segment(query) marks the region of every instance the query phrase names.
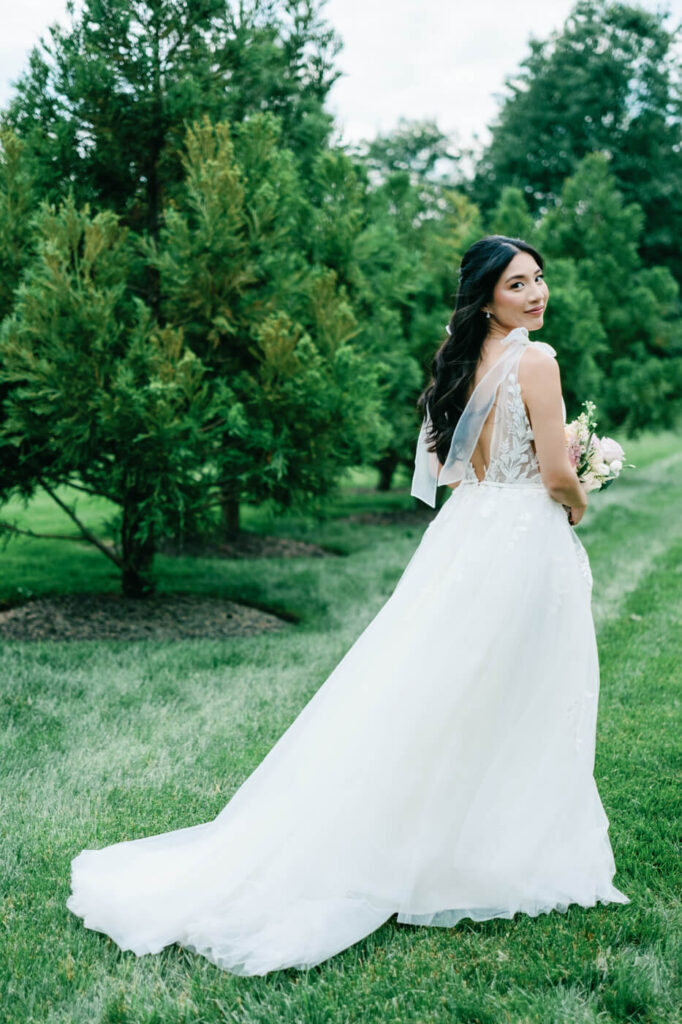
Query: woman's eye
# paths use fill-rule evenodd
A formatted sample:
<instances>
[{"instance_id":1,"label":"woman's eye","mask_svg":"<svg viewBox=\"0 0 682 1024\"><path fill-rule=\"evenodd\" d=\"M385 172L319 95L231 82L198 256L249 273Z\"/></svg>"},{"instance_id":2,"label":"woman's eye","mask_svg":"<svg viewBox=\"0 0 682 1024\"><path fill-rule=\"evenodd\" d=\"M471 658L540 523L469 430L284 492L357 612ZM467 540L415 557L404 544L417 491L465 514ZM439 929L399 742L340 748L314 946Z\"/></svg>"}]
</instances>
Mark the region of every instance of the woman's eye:
<instances>
[{"instance_id":1,"label":"woman's eye","mask_svg":"<svg viewBox=\"0 0 682 1024\"><path fill-rule=\"evenodd\" d=\"M519 286L523 286L525 282L521 281L517 281L510 285L511 289L515 289ZM544 281L544 274L537 274L535 280L539 280Z\"/></svg>"}]
</instances>

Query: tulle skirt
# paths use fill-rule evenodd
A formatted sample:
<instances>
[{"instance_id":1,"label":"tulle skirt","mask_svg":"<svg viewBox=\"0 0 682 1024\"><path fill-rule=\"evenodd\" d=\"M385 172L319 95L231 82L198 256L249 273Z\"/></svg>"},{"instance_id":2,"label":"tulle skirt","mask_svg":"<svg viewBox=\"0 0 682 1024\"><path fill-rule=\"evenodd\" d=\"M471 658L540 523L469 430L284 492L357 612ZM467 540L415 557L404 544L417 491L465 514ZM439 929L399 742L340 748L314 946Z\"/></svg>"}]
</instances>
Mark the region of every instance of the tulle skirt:
<instances>
[{"instance_id":1,"label":"tulle skirt","mask_svg":"<svg viewBox=\"0 0 682 1024\"><path fill-rule=\"evenodd\" d=\"M368 935L393 915L405 924L451 926L466 917L476 920L563 911L571 904L626 903L630 900L612 884L615 871L606 818L593 777L599 669L591 606L591 577L588 556L561 508L540 483L504 484L463 482L447 499L428 528L389 599L285 733L214 820L175 831L80 853L72 862L72 893L66 904L89 928L106 933L123 949L146 955L176 942L236 974L262 974L285 967L307 968L319 963Z\"/></svg>"}]
</instances>

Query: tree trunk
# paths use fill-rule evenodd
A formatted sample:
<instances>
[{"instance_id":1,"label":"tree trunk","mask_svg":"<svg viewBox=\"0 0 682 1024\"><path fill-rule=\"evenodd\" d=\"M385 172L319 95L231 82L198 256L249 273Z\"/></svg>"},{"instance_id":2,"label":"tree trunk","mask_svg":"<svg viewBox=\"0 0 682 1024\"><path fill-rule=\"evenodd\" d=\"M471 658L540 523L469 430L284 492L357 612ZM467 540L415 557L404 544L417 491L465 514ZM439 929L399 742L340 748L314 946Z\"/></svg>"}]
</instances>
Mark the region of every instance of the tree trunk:
<instances>
[{"instance_id":1,"label":"tree trunk","mask_svg":"<svg viewBox=\"0 0 682 1024\"><path fill-rule=\"evenodd\" d=\"M238 496L228 492L222 492L220 502L222 514L223 533L226 538L233 539L237 536L240 530L239 516L240 514L240 501Z\"/></svg>"},{"instance_id":2,"label":"tree trunk","mask_svg":"<svg viewBox=\"0 0 682 1024\"><path fill-rule=\"evenodd\" d=\"M378 490L384 492L390 490L393 476L398 464L398 458L392 454L388 454L381 459L375 464L379 471L380 475L379 481L377 487Z\"/></svg>"},{"instance_id":3,"label":"tree trunk","mask_svg":"<svg viewBox=\"0 0 682 1024\"><path fill-rule=\"evenodd\" d=\"M152 595L156 587L152 574L155 549L153 530L145 534L141 530L142 525L138 502L132 502L123 508L123 520L121 534L122 560L122 590L125 597L142 598Z\"/></svg>"}]
</instances>

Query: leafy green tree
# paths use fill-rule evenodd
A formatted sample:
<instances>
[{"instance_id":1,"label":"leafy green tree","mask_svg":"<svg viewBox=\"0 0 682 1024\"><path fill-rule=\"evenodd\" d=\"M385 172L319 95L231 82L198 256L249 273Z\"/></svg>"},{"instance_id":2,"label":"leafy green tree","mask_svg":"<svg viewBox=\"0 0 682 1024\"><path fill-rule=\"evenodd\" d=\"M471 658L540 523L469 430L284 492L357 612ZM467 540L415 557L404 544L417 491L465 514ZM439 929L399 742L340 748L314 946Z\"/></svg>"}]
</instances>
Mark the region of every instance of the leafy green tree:
<instances>
[{"instance_id":1,"label":"leafy green tree","mask_svg":"<svg viewBox=\"0 0 682 1024\"><path fill-rule=\"evenodd\" d=\"M276 118L259 114L230 129L227 124L196 123L188 130L185 156L186 186L165 213L158 244L148 243L142 247L160 276L162 313L168 323L182 326L188 343L201 358L213 379L227 379L237 398L239 417L227 424L215 460L220 483L224 525L230 534L238 531L241 502L273 500L280 508L316 499L330 490L345 467L367 458L386 434L380 419L376 369L351 342L358 329L354 314L333 270L313 267L304 257L299 244L300 218L305 216L304 186L291 153L283 147Z\"/></svg>"},{"instance_id":2,"label":"leafy green tree","mask_svg":"<svg viewBox=\"0 0 682 1024\"><path fill-rule=\"evenodd\" d=\"M378 465L381 473L380 486L387 489L398 466L402 466L411 474L414 456L415 432L419 425L417 398L430 377L432 359L441 340L455 301L457 268L465 250L481 232L478 211L455 189L436 184L411 183L403 171L390 175L373 197L371 223L366 234L374 237L376 248L364 265L366 285L359 317L368 335L366 345L377 346L377 357L387 366L386 417L392 427L392 438ZM376 328L380 316L393 327L393 336ZM379 296L384 299L383 307L378 305ZM385 226L383 235L376 229Z\"/></svg>"},{"instance_id":3,"label":"leafy green tree","mask_svg":"<svg viewBox=\"0 0 682 1024\"><path fill-rule=\"evenodd\" d=\"M421 372L413 350L412 321L412 304L423 279L423 267L420 263L420 230L413 218L419 207L418 194L405 171L395 171L367 196L368 214L365 226L356 239L355 255L358 265L356 285L351 295L359 322L363 327L358 342L379 371L383 403L383 415L390 431L384 450L377 450L372 461L379 471L379 487L383 490L389 489L396 468L415 432L416 400L421 384Z\"/></svg>"},{"instance_id":4,"label":"leafy green tree","mask_svg":"<svg viewBox=\"0 0 682 1024\"><path fill-rule=\"evenodd\" d=\"M682 99L679 64L680 27L666 27L670 14L652 12L619 0L579 0L562 28L544 40L531 40L529 56L522 62L519 73L507 80L508 94L492 127L492 139L478 163L471 195L485 211L493 210L505 185L521 187L534 213L555 205L565 178L573 174L583 157L592 152L607 151L618 187L628 202L636 201L643 209L644 223L638 246L646 264L668 266L682 283L682 251L678 243L682 232Z\"/></svg>"},{"instance_id":5,"label":"leafy green tree","mask_svg":"<svg viewBox=\"0 0 682 1024\"><path fill-rule=\"evenodd\" d=\"M157 326L146 304L131 295L128 280L131 260L126 233L111 210L91 216L87 205L81 213L70 198L57 209L44 203L37 217L37 251L18 290L13 313L5 319L0 334L0 383L3 389L3 415L0 427L0 456L4 469L0 492L3 502L17 494L29 497L40 487L49 494L77 526L80 537L95 545L121 572L123 591L128 596L142 596L152 591L155 540L163 531L199 514L213 482L210 472L214 424L233 415L228 388L219 395L207 387L201 362L183 343L181 328ZM113 545L105 543L86 527L59 490L65 485L109 500L120 508ZM8 535L27 532L6 521L1 528Z\"/></svg>"}]
</instances>

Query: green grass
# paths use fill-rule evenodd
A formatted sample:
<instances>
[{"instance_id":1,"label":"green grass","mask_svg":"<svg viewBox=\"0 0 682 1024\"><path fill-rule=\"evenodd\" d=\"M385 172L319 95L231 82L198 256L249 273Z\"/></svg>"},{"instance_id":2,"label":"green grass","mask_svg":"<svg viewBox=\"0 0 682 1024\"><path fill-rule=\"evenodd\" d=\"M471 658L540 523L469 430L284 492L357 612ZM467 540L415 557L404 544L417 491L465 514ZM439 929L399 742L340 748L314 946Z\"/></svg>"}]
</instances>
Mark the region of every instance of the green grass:
<instances>
[{"instance_id":1,"label":"green grass","mask_svg":"<svg viewBox=\"0 0 682 1024\"><path fill-rule=\"evenodd\" d=\"M372 526L290 517L274 522L256 510L247 510L247 526L318 541L347 553L346 558L234 561L158 558L160 588L244 597L301 614L301 624L279 633L230 641L2 644L0 778L2 904L0 908L0 1021L25 1024L179 1024L187 1022L254 1024L389 1024L446 1022L547 1024L680 1023L682 1019L682 870L680 866L682 627L682 444L671 435L657 435L628 444L628 458L639 467L592 501L579 532L591 557L602 675L595 776L610 821L619 887L631 896L631 904L479 923L464 920L454 929L409 928L391 921L367 939L310 972L282 971L263 978L235 978L176 946L140 960L84 926L66 910L70 860L78 850L209 820L265 755L390 594L421 535L421 528ZM3 552L0 602L32 594L118 588L104 557L80 545L21 540ZM410 495L353 493L369 479L361 474L350 480L334 506L337 515L379 507L411 507ZM20 515L44 529L64 530L59 514L40 501ZM91 523L103 522L108 510L82 502Z\"/></svg>"}]
</instances>

